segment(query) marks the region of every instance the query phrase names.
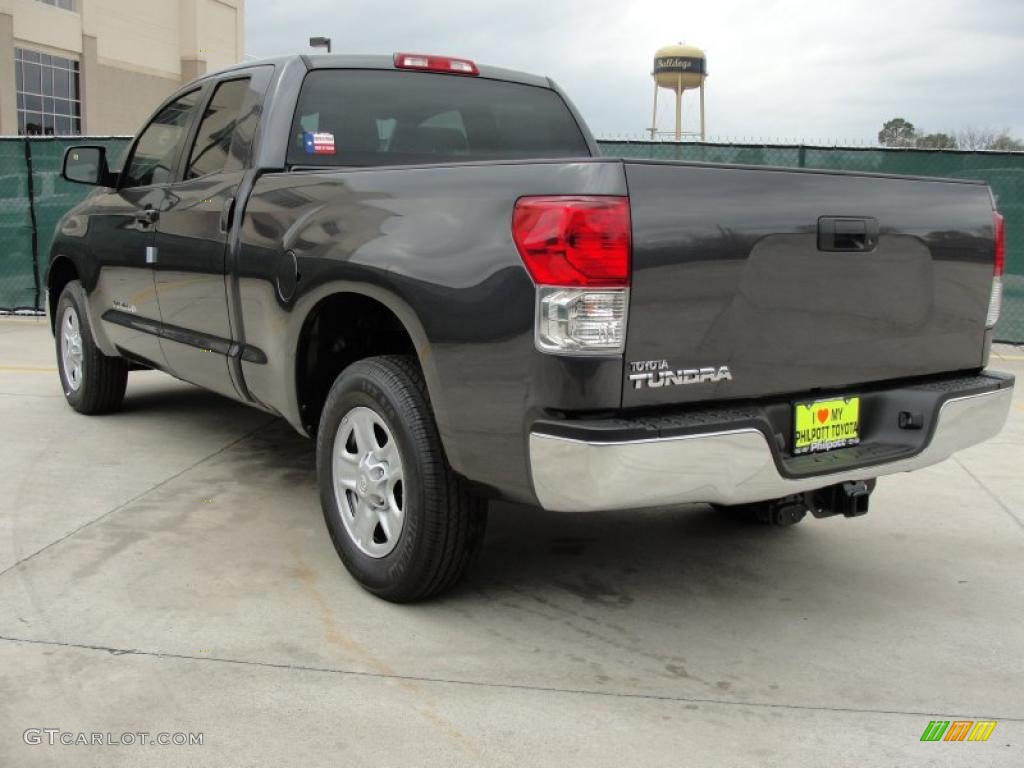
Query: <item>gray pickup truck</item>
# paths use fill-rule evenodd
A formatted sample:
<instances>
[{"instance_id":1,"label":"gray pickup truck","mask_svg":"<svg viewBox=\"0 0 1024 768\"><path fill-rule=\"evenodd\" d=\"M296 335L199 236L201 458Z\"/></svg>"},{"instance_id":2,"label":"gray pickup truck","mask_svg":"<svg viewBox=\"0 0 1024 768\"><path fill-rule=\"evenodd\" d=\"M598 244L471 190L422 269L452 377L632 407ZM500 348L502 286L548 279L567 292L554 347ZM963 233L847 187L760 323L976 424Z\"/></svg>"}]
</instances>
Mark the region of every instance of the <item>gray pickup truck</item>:
<instances>
[{"instance_id":1,"label":"gray pickup truck","mask_svg":"<svg viewBox=\"0 0 1024 768\"><path fill-rule=\"evenodd\" d=\"M482 542L488 498L503 498L559 512L637 508L699 502L734 508L761 522L792 525L807 515L862 515L877 477L931 465L1000 431L1011 404L1013 377L985 370L1001 295L1003 229L989 189L982 183L849 173L602 158L577 111L549 79L445 57L398 54L391 56L298 56L251 63L203 77L166 99L132 144L119 171L111 170L101 146L73 146L65 156L64 178L98 187L60 221L46 280L61 380L69 405L86 415L110 412L121 404L130 370L156 369L279 416L316 441L320 495L328 530L345 566L367 590L393 601L419 600L455 584Z\"/></svg>"}]
</instances>

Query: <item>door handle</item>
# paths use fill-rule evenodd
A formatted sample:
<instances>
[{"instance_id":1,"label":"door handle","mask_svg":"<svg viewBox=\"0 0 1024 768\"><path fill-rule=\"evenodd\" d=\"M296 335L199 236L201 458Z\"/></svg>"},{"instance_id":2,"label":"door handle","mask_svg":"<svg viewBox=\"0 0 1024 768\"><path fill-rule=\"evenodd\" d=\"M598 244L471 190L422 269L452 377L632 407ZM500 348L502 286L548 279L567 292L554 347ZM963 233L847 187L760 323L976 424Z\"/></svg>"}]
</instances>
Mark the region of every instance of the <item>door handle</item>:
<instances>
[{"instance_id":1,"label":"door handle","mask_svg":"<svg viewBox=\"0 0 1024 768\"><path fill-rule=\"evenodd\" d=\"M220 231L226 233L229 231L232 223L235 203L235 197L230 196L226 198L222 207L220 218Z\"/></svg>"},{"instance_id":2,"label":"door handle","mask_svg":"<svg viewBox=\"0 0 1024 768\"><path fill-rule=\"evenodd\" d=\"M818 219L817 244L819 250L834 252L870 252L878 246L879 228L877 220L871 217L857 217L825 216Z\"/></svg>"},{"instance_id":3,"label":"door handle","mask_svg":"<svg viewBox=\"0 0 1024 768\"><path fill-rule=\"evenodd\" d=\"M144 226L153 226L159 219L160 214L158 210L154 208L146 208L141 213L136 216L136 221Z\"/></svg>"}]
</instances>

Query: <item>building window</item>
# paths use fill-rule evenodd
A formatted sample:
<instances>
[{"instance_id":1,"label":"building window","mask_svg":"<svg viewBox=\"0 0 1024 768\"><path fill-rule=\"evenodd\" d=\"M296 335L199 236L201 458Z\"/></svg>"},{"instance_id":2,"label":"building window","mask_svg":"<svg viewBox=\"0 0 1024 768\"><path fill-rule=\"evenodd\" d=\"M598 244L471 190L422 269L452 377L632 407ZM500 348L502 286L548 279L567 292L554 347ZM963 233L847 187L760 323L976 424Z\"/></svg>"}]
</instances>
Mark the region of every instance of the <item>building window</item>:
<instances>
[{"instance_id":1,"label":"building window","mask_svg":"<svg viewBox=\"0 0 1024 768\"><path fill-rule=\"evenodd\" d=\"M36 0L39 2L48 5L71 11L74 11L74 0Z\"/></svg>"},{"instance_id":2,"label":"building window","mask_svg":"<svg viewBox=\"0 0 1024 768\"><path fill-rule=\"evenodd\" d=\"M81 133L81 106L79 62L70 59L21 48L15 48L15 61L18 127L18 135L74 135Z\"/></svg>"}]
</instances>

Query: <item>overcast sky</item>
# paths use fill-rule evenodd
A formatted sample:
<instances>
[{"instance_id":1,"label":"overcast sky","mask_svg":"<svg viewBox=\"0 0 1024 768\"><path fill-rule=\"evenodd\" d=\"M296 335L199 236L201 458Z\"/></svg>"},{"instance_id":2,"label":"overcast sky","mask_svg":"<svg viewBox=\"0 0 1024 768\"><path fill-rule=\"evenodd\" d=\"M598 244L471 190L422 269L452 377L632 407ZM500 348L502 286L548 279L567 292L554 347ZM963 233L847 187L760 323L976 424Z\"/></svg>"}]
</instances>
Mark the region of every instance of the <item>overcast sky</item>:
<instances>
[{"instance_id":1,"label":"overcast sky","mask_svg":"<svg viewBox=\"0 0 1024 768\"><path fill-rule=\"evenodd\" d=\"M550 76L571 96L598 138L625 136L639 139L650 122L653 88L650 73L654 50L677 40L704 48L708 57L707 120L709 138L874 142L879 126L890 117L903 116L922 130L952 132L968 125L1009 130L1024 139L1024 0L886 0L766 0L742 2L715 0L706 4L639 0L442 0L438 2L317 0L247 0L247 54L261 56L308 51L310 35L331 36L335 52L368 53L417 52L446 54ZM666 131L671 127L671 92L661 92L658 125ZM696 97L685 104L687 127L696 127Z\"/></svg>"}]
</instances>

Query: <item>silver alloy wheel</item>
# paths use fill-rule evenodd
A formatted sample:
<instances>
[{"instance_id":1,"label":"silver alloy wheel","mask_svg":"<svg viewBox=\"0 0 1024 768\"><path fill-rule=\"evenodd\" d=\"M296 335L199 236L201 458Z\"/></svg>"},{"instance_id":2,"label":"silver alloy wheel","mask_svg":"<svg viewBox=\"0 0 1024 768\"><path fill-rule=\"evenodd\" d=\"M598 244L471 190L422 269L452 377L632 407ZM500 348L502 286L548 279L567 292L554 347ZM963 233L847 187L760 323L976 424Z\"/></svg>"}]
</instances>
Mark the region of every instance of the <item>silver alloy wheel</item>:
<instances>
[{"instance_id":1,"label":"silver alloy wheel","mask_svg":"<svg viewBox=\"0 0 1024 768\"><path fill-rule=\"evenodd\" d=\"M83 374L83 346L79 319L74 306L67 306L62 316L60 330L60 345L65 383L72 391L76 391L80 388Z\"/></svg>"},{"instance_id":2,"label":"silver alloy wheel","mask_svg":"<svg viewBox=\"0 0 1024 768\"><path fill-rule=\"evenodd\" d=\"M384 420L372 409L360 406L352 409L342 418L335 436L332 460L334 493L344 528L352 541L363 553L375 558L385 557L395 548L404 525L404 506L405 494L403 464L397 443Z\"/></svg>"}]
</instances>

